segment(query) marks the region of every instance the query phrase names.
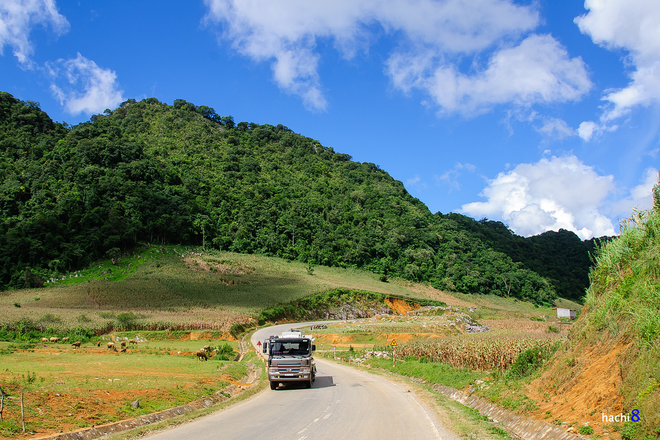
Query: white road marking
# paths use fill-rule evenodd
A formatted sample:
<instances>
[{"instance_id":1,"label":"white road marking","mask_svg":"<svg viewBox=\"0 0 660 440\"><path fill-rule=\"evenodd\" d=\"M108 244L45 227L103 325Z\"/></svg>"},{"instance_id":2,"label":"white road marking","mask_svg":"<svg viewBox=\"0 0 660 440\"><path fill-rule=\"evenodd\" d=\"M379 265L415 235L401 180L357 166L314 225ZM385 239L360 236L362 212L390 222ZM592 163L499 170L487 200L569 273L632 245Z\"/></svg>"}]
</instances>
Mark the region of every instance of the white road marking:
<instances>
[{"instance_id":1,"label":"white road marking","mask_svg":"<svg viewBox=\"0 0 660 440\"><path fill-rule=\"evenodd\" d=\"M425 409L423 405L420 404L417 400L414 395L410 394L409 395L409 396L419 407L423 413L434 433L436 438L442 440L442 438L435 425L435 424Z\"/></svg>"},{"instance_id":2,"label":"white road marking","mask_svg":"<svg viewBox=\"0 0 660 440\"><path fill-rule=\"evenodd\" d=\"M325 420L327 420L332 414L333 413L329 413L322 418Z\"/></svg>"}]
</instances>

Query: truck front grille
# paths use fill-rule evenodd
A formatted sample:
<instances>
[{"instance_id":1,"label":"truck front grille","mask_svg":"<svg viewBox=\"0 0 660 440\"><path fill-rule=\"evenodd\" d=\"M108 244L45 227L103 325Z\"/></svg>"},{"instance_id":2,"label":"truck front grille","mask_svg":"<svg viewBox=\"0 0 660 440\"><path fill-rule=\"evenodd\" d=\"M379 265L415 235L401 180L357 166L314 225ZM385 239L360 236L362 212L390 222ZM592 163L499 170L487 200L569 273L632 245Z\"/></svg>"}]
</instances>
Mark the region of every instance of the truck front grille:
<instances>
[{"instance_id":1,"label":"truck front grille","mask_svg":"<svg viewBox=\"0 0 660 440\"><path fill-rule=\"evenodd\" d=\"M283 364L281 363L277 365L279 375L280 374L299 374L302 367L298 364Z\"/></svg>"}]
</instances>

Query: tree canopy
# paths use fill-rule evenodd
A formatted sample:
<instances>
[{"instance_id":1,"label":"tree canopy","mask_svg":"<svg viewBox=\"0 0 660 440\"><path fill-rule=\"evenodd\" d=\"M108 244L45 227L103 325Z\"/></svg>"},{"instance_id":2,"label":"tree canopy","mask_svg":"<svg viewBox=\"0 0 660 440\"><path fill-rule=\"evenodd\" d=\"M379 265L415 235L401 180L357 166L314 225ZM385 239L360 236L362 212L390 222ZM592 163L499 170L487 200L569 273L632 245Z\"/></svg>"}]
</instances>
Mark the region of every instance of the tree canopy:
<instances>
[{"instance_id":1,"label":"tree canopy","mask_svg":"<svg viewBox=\"0 0 660 440\"><path fill-rule=\"evenodd\" d=\"M374 164L358 162L280 124L235 123L231 116L219 116L214 109L177 99L171 107L152 97L138 102L130 100L72 128L52 121L34 102L21 102L7 93L0 94L0 289L36 286L43 280L145 243L176 243L201 245L229 251L270 255L321 265L359 268L390 276L429 282L436 287L464 292L510 296L539 303L552 303L557 294L578 299L585 291L591 247L566 231L526 239L514 235L500 222L477 221L458 214L432 214L422 202L408 194L404 186Z\"/></svg>"}]
</instances>

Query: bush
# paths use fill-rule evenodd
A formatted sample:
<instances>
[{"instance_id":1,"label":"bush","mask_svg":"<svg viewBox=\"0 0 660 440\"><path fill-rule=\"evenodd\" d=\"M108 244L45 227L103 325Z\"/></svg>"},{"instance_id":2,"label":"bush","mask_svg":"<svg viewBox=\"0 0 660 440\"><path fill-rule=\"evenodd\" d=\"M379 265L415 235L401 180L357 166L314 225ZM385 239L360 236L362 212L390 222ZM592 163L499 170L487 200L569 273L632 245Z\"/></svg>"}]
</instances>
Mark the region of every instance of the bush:
<instances>
[{"instance_id":1,"label":"bush","mask_svg":"<svg viewBox=\"0 0 660 440\"><path fill-rule=\"evenodd\" d=\"M218 347L218 349L217 353L212 359L218 360L222 360L226 361L231 360L234 356L234 351L230 344L226 343L221 346Z\"/></svg>"},{"instance_id":2,"label":"bush","mask_svg":"<svg viewBox=\"0 0 660 440\"><path fill-rule=\"evenodd\" d=\"M132 326L137 317L133 312L124 312L117 315L117 319L118 325L124 328L128 328Z\"/></svg>"},{"instance_id":3,"label":"bush","mask_svg":"<svg viewBox=\"0 0 660 440\"><path fill-rule=\"evenodd\" d=\"M241 333L245 332L246 326L243 324L237 323L232 325L230 329L230 333L234 338L238 339Z\"/></svg>"},{"instance_id":4,"label":"bush","mask_svg":"<svg viewBox=\"0 0 660 440\"><path fill-rule=\"evenodd\" d=\"M552 354L552 352L549 353L543 350L539 347L534 347L523 351L519 354L516 360L510 369L508 375L514 378L522 378L530 375L537 371Z\"/></svg>"}]
</instances>

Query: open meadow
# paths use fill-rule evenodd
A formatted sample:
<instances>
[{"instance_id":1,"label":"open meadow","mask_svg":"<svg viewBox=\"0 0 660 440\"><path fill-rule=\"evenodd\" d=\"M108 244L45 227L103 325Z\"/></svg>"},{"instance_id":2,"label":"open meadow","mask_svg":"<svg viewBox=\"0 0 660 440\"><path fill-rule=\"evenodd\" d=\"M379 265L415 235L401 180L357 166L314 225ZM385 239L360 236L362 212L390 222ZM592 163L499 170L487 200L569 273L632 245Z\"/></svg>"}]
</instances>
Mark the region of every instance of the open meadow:
<instances>
[{"instance_id":1,"label":"open meadow","mask_svg":"<svg viewBox=\"0 0 660 440\"><path fill-rule=\"evenodd\" d=\"M237 342L218 340L218 332L131 332L105 335L76 347L67 342L22 343L0 342L0 381L4 395L3 420L0 424L0 438L23 437L19 402L23 396L27 438L31 437L30 432L42 435L49 432L68 431L125 419L181 405L219 391L231 384L248 387L240 382L248 373L248 369L257 369L252 353L242 362L233 361L238 354ZM195 352L208 345L209 361L195 359ZM127 343L126 352L108 350L108 343L112 341L119 348L128 339L137 343ZM139 407L131 406L137 400Z\"/></svg>"},{"instance_id":2,"label":"open meadow","mask_svg":"<svg viewBox=\"0 0 660 440\"><path fill-rule=\"evenodd\" d=\"M509 368L520 352L531 347L547 347L566 336L567 325L558 321L551 309L507 298L446 293L428 286L395 279L384 282L375 274L351 269L315 267L276 258L169 246L148 248L114 262L103 261L81 271L49 280L44 288L0 292L0 385L5 396L0 425L0 436L18 438L97 425L177 406L223 390L230 384L249 387L240 381L250 372L261 370L251 352L240 362L233 361L239 350L236 336L256 323L261 311L339 288L382 294L393 314L368 314L369 318L333 322L325 329L312 329L320 355L360 358L368 351L388 351L393 340L398 341L400 353L409 363L422 362L441 369L445 382L461 388L487 376L493 367ZM195 359L195 352L208 344L214 356L206 362ZM481 365L469 364L476 350L487 352ZM21 433L20 396L24 399L26 434ZM506 365L487 365L488 356L506 359ZM442 301L447 307L418 306L426 300ZM107 349L110 341L120 350L122 341L128 344L124 353ZM68 341L50 342L49 337L70 337ZM466 326L487 331L471 335ZM385 360L375 357L370 362L377 366ZM486 348L500 349L495 355ZM139 408L130 406L137 400Z\"/></svg>"},{"instance_id":3,"label":"open meadow","mask_svg":"<svg viewBox=\"0 0 660 440\"><path fill-rule=\"evenodd\" d=\"M307 265L278 258L214 251L203 253L198 249L170 246L148 248L137 254L120 259L113 265L110 260L102 261L82 271L66 274L38 289L26 289L0 292L0 324L43 330L50 328L65 330L77 328L102 330L113 326L152 329L209 329L229 331L233 324L246 322L262 310L336 288L357 289L402 297L439 300L451 305L472 305L467 295L451 295L430 287L396 279L382 282L376 274L359 270L318 266L311 268ZM534 307L527 303L521 310L534 313Z\"/></svg>"}]
</instances>

